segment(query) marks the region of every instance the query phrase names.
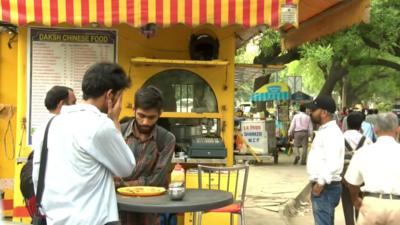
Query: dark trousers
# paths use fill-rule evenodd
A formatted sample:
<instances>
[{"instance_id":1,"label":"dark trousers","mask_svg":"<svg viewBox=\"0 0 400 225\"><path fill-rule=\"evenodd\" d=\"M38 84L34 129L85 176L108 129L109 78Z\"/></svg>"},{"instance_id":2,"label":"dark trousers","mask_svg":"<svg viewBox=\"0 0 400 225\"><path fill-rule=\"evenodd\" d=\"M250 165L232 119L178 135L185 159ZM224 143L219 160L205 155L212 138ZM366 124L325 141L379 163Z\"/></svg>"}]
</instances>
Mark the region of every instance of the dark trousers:
<instances>
[{"instance_id":1,"label":"dark trousers","mask_svg":"<svg viewBox=\"0 0 400 225\"><path fill-rule=\"evenodd\" d=\"M318 197L311 194L312 207L313 211L315 225L334 225L334 219L335 209L339 202L342 190L342 184L331 184L329 185L325 185L323 190Z\"/></svg>"},{"instance_id":2,"label":"dark trousers","mask_svg":"<svg viewBox=\"0 0 400 225\"><path fill-rule=\"evenodd\" d=\"M355 222L358 217L358 210L355 209L352 203L350 192L348 188L343 184L342 185L342 191L341 198L344 216L345 218L345 224L348 225L355 225Z\"/></svg>"}]
</instances>

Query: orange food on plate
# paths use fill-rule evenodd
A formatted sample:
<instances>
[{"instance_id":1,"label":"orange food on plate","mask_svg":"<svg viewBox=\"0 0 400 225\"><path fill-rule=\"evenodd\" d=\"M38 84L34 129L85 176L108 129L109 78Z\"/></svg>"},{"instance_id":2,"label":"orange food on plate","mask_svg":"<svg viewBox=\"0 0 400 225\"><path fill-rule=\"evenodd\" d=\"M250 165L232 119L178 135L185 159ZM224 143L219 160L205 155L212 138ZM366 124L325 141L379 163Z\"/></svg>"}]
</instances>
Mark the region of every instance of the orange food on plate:
<instances>
[{"instance_id":1,"label":"orange food on plate","mask_svg":"<svg viewBox=\"0 0 400 225\"><path fill-rule=\"evenodd\" d=\"M129 196L135 196L142 197L151 196L155 196L160 195L166 192L166 189L162 187L146 186L132 186L130 187L122 187L117 189L117 192L122 195Z\"/></svg>"}]
</instances>

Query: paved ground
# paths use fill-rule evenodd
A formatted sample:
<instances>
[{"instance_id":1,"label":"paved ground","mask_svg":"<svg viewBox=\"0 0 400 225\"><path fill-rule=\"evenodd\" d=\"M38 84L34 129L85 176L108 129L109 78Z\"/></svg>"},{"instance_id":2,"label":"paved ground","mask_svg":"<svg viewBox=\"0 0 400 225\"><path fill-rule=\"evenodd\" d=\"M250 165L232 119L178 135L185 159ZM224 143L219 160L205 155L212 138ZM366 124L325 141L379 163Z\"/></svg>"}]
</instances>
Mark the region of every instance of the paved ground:
<instances>
[{"instance_id":1,"label":"paved ground","mask_svg":"<svg viewBox=\"0 0 400 225\"><path fill-rule=\"evenodd\" d=\"M247 199L245 204L246 224L255 225L285 225L284 221L282 217L278 212L279 209L290 200L296 198L300 191L306 186L307 182L306 167L298 165L296 166L292 165L292 159L282 153L279 158L279 164L275 165L271 162L251 166L250 171L250 177L248 183Z\"/></svg>"}]
</instances>

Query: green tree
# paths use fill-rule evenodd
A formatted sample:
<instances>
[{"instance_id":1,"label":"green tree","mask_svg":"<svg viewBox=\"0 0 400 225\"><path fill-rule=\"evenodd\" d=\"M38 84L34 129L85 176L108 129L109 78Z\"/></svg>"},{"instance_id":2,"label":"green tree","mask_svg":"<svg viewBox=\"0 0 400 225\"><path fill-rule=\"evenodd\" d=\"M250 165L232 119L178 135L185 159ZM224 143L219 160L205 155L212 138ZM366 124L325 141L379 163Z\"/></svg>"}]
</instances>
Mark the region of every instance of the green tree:
<instances>
[{"instance_id":1,"label":"green tree","mask_svg":"<svg viewBox=\"0 0 400 225\"><path fill-rule=\"evenodd\" d=\"M288 72L296 75L301 74L303 78L305 89L315 94L331 95L333 92L344 93L343 98L347 106L365 100L378 102L389 101L400 95L399 90L400 80L400 19L400 0L373 0L370 15L371 20L369 24L361 24L346 30L320 39L316 41L285 52L278 48L277 38L270 34L274 31L267 31L260 43L261 53L253 62L266 64L275 63L288 63Z\"/></svg>"}]
</instances>

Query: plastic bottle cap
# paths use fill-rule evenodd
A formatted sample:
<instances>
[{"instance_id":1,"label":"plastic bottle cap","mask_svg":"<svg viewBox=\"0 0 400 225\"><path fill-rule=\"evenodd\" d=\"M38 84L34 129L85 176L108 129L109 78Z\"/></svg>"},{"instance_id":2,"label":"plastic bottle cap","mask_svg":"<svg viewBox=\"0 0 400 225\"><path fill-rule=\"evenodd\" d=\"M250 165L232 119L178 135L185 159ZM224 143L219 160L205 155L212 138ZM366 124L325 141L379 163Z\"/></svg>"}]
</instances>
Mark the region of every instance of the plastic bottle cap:
<instances>
[{"instance_id":1,"label":"plastic bottle cap","mask_svg":"<svg viewBox=\"0 0 400 225\"><path fill-rule=\"evenodd\" d=\"M182 168L182 167L179 163L175 165L174 170L181 170Z\"/></svg>"}]
</instances>

